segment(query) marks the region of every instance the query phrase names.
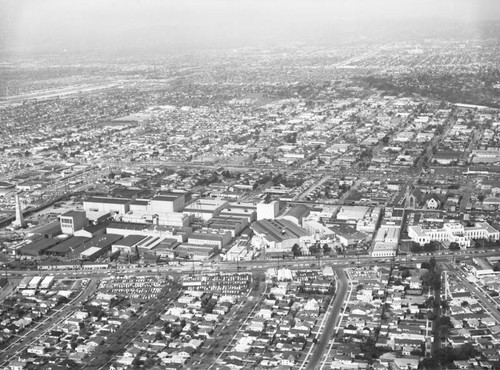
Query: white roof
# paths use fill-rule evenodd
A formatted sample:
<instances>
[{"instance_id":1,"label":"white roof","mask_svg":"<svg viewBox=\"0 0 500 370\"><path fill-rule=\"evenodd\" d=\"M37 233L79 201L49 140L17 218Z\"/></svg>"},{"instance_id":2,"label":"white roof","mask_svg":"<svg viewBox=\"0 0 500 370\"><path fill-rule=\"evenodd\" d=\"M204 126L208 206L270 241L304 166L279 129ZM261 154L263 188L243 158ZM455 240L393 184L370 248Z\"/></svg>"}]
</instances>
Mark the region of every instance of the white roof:
<instances>
[{"instance_id":1,"label":"white roof","mask_svg":"<svg viewBox=\"0 0 500 370\"><path fill-rule=\"evenodd\" d=\"M90 256L92 255L101 249L102 248L95 247L91 247L82 252L81 253L82 256Z\"/></svg>"}]
</instances>

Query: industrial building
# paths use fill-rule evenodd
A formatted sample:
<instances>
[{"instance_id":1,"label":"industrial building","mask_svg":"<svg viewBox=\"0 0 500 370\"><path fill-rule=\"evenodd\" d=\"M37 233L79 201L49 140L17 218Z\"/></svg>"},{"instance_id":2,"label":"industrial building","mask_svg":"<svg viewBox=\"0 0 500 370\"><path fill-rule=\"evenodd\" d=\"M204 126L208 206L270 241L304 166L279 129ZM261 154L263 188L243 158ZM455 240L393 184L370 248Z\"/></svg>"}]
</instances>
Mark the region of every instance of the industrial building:
<instances>
[{"instance_id":1,"label":"industrial building","mask_svg":"<svg viewBox=\"0 0 500 370\"><path fill-rule=\"evenodd\" d=\"M178 246L175 250L175 252L179 257L190 258L194 260L202 260L207 259L214 255L217 251L217 246L213 245L201 245L197 244L183 243Z\"/></svg>"},{"instance_id":2,"label":"industrial building","mask_svg":"<svg viewBox=\"0 0 500 370\"><path fill-rule=\"evenodd\" d=\"M111 251L111 246L115 243L124 237L122 235L110 234L104 235L98 235L87 241L69 254L71 258L77 259L90 260L94 260L103 254Z\"/></svg>"},{"instance_id":3,"label":"industrial building","mask_svg":"<svg viewBox=\"0 0 500 370\"><path fill-rule=\"evenodd\" d=\"M45 255L52 256L65 257L72 251L73 251L90 239L91 238L85 237L78 237L74 236L76 237L71 237L63 241L62 242L51 247L45 251Z\"/></svg>"},{"instance_id":4,"label":"industrial building","mask_svg":"<svg viewBox=\"0 0 500 370\"><path fill-rule=\"evenodd\" d=\"M83 202L83 206L87 216L88 220L93 220L100 217L104 214L109 214L112 216L119 215L123 215L127 213L130 209L130 204L132 201L131 199L117 198L97 197L93 197L88 199Z\"/></svg>"},{"instance_id":5,"label":"industrial building","mask_svg":"<svg viewBox=\"0 0 500 370\"><path fill-rule=\"evenodd\" d=\"M290 221L283 219L279 219L273 220L265 219L254 222L251 226L251 228L254 232L254 245L258 248L264 248L270 251L290 251L295 243L299 245L309 239L310 239L310 234L304 229Z\"/></svg>"},{"instance_id":6,"label":"industrial building","mask_svg":"<svg viewBox=\"0 0 500 370\"><path fill-rule=\"evenodd\" d=\"M188 243L196 245L210 245L215 246L220 249L228 244L231 239L231 235L229 231L200 230L188 236Z\"/></svg>"},{"instance_id":7,"label":"industrial building","mask_svg":"<svg viewBox=\"0 0 500 370\"><path fill-rule=\"evenodd\" d=\"M229 216L230 217L224 216L212 217L207 223L206 221L206 227L211 229L225 231L229 231L232 237L236 237L249 225L248 218L243 217Z\"/></svg>"},{"instance_id":8,"label":"industrial building","mask_svg":"<svg viewBox=\"0 0 500 370\"><path fill-rule=\"evenodd\" d=\"M85 211L69 211L59 216L59 219L62 233L69 235L73 235L75 231L83 229L87 224L86 214Z\"/></svg>"},{"instance_id":9,"label":"industrial building","mask_svg":"<svg viewBox=\"0 0 500 370\"><path fill-rule=\"evenodd\" d=\"M186 201L187 193L161 193L150 200L146 199L141 199L135 200L130 203L130 209L126 214L122 216L122 221L129 222L151 224L180 227L188 226L190 222L190 216L182 213Z\"/></svg>"},{"instance_id":10,"label":"industrial building","mask_svg":"<svg viewBox=\"0 0 500 370\"><path fill-rule=\"evenodd\" d=\"M278 216L280 209L280 205L279 201L273 201L268 203L264 202L257 204L257 220L270 219L274 219Z\"/></svg>"},{"instance_id":11,"label":"industrial building","mask_svg":"<svg viewBox=\"0 0 500 370\"><path fill-rule=\"evenodd\" d=\"M33 242L27 244L21 247L17 250L20 255L35 257L38 257L44 254L44 252L59 242L59 240L55 239L48 239L40 239Z\"/></svg>"},{"instance_id":12,"label":"industrial building","mask_svg":"<svg viewBox=\"0 0 500 370\"><path fill-rule=\"evenodd\" d=\"M118 251L124 254L128 254L136 252L136 246L143 240L148 237L142 235L137 235L131 234L133 235L129 235L118 241L112 245L112 252L114 253Z\"/></svg>"},{"instance_id":13,"label":"industrial building","mask_svg":"<svg viewBox=\"0 0 500 370\"><path fill-rule=\"evenodd\" d=\"M345 247L352 246L362 241L368 240L369 236L363 232L358 231L353 227L349 225L343 224L333 224L328 227L335 233L335 238Z\"/></svg>"},{"instance_id":14,"label":"industrial building","mask_svg":"<svg viewBox=\"0 0 500 370\"><path fill-rule=\"evenodd\" d=\"M148 225L135 223L113 222L106 226L106 232L112 234L118 234L124 236L130 235L132 234L150 236L148 235L174 239L179 242L183 242L187 241L188 236L192 233L192 229L189 227L172 227L166 226Z\"/></svg>"},{"instance_id":15,"label":"industrial building","mask_svg":"<svg viewBox=\"0 0 500 370\"><path fill-rule=\"evenodd\" d=\"M292 207L288 210L286 212L282 217L282 218L292 222L296 224L297 225L302 226L303 220L310 214L311 210L308 206L301 204Z\"/></svg>"},{"instance_id":16,"label":"industrial building","mask_svg":"<svg viewBox=\"0 0 500 370\"><path fill-rule=\"evenodd\" d=\"M255 203L245 202L236 202L234 203L230 203L227 208L220 210L219 215L222 217L239 217L246 218L250 224L257 219L257 206Z\"/></svg>"},{"instance_id":17,"label":"industrial building","mask_svg":"<svg viewBox=\"0 0 500 370\"><path fill-rule=\"evenodd\" d=\"M193 215L197 219L199 219L207 221L213 217L218 216L221 210L228 208L229 204L227 201L223 200L204 198L198 199L193 202L185 207L183 213L189 215Z\"/></svg>"}]
</instances>

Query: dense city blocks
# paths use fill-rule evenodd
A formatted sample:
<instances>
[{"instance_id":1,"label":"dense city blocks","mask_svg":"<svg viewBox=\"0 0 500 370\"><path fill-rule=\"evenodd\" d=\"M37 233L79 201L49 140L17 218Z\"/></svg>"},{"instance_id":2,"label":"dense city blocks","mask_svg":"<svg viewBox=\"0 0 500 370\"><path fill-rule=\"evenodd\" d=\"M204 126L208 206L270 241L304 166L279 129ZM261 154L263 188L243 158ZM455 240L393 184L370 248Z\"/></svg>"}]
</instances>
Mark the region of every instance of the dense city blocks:
<instances>
[{"instance_id":1,"label":"dense city blocks","mask_svg":"<svg viewBox=\"0 0 500 370\"><path fill-rule=\"evenodd\" d=\"M0 2L0 370L39 369L131 370L136 369L288 369L305 370L500 369L500 4L487 0L401 2L396 0L309 2L302 0L237 1L142 1Z\"/></svg>"}]
</instances>

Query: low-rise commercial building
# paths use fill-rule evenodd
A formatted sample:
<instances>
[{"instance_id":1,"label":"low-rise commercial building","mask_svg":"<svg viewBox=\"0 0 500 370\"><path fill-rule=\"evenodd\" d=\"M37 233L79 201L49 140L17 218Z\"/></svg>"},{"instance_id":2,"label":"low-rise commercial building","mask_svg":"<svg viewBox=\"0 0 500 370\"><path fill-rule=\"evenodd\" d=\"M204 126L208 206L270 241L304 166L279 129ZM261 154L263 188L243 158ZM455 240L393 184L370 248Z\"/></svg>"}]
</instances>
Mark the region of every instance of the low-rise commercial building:
<instances>
[{"instance_id":1,"label":"low-rise commercial building","mask_svg":"<svg viewBox=\"0 0 500 370\"><path fill-rule=\"evenodd\" d=\"M254 239L255 246L271 251L291 251L294 244L300 245L310 238L310 234L306 230L290 221L283 219L279 219L273 220L265 219L254 222L251 227L255 234Z\"/></svg>"}]
</instances>

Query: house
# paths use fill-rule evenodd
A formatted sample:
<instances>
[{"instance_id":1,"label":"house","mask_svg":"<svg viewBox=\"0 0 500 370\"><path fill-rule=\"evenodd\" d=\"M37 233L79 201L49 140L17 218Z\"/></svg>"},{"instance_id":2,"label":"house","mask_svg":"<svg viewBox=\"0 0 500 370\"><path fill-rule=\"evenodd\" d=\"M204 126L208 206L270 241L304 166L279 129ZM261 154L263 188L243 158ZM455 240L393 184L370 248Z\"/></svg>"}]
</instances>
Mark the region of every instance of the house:
<instances>
[{"instance_id":1,"label":"house","mask_svg":"<svg viewBox=\"0 0 500 370\"><path fill-rule=\"evenodd\" d=\"M283 366L294 366L296 362L296 358L294 354L290 352L291 353L285 353L283 354L283 358L281 359L280 364Z\"/></svg>"},{"instance_id":2,"label":"house","mask_svg":"<svg viewBox=\"0 0 500 370\"><path fill-rule=\"evenodd\" d=\"M396 358L394 359L394 363L397 367L395 368L399 369L403 369L408 370L416 369L418 368L419 360L418 356L405 356L401 358Z\"/></svg>"},{"instance_id":3,"label":"house","mask_svg":"<svg viewBox=\"0 0 500 370\"><path fill-rule=\"evenodd\" d=\"M437 196L433 196L426 200L426 208L428 209L435 210L439 208L441 204L441 202Z\"/></svg>"},{"instance_id":4,"label":"house","mask_svg":"<svg viewBox=\"0 0 500 370\"><path fill-rule=\"evenodd\" d=\"M9 365L9 370L22 370L26 367L27 363L23 361L12 361Z\"/></svg>"},{"instance_id":5,"label":"house","mask_svg":"<svg viewBox=\"0 0 500 370\"><path fill-rule=\"evenodd\" d=\"M34 354L39 356L43 356L45 354L46 348L42 346L33 346L27 349L27 353Z\"/></svg>"},{"instance_id":6,"label":"house","mask_svg":"<svg viewBox=\"0 0 500 370\"><path fill-rule=\"evenodd\" d=\"M456 369L468 369L471 364L467 361L454 361L453 363Z\"/></svg>"},{"instance_id":7,"label":"house","mask_svg":"<svg viewBox=\"0 0 500 370\"><path fill-rule=\"evenodd\" d=\"M410 281L410 289L421 289L422 285L421 284L421 280L419 276L411 276Z\"/></svg>"}]
</instances>

